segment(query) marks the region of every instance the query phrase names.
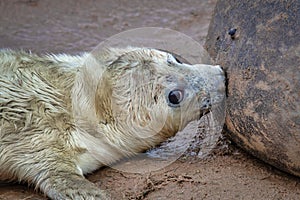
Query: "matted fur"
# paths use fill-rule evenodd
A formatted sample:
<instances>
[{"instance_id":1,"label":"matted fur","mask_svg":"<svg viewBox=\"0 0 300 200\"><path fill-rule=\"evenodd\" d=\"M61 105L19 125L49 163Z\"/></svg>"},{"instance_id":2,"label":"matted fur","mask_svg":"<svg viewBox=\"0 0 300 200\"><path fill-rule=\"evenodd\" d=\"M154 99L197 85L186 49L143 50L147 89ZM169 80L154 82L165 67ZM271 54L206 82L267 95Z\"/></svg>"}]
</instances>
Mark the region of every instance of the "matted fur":
<instances>
[{"instance_id":1,"label":"matted fur","mask_svg":"<svg viewBox=\"0 0 300 200\"><path fill-rule=\"evenodd\" d=\"M209 94L204 80L201 76L212 75L197 71L198 66L178 63L171 54L153 49L141 48L129 48L125 49L109 49L97 54L84 54L79 56L61 55L48 55L40 56L22 51L0 50L0 179L24 181L34 185L52 199L91 199L108 198L105 193L84 178L84 174L91 172L103 165L108 165L126 156L131 156L144 151L157 145L183 128L192 120L198 119L209 107ZM179 106L170 106L168 95L174 88L184 91L184 99ZM216 74L222 74L222 70L217 66L202 65Z\"/></svg>"}]
</instances>

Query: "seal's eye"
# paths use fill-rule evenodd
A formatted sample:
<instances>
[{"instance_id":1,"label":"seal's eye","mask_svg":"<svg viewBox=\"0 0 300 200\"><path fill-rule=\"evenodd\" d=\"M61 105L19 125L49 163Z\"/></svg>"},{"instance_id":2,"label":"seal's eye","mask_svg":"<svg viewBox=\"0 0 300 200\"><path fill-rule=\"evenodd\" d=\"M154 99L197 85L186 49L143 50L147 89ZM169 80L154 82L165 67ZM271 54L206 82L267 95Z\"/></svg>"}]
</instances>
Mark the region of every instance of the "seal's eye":
<instances>
[{"instance_id":1,"label":"seal's eye","mask_svg":"<svg viewBox=\"0 0 300 200\"><path fill-rule=\"evenodd\" d=\"M169 96L168 94L168 99L171 104L172 105L177 106L183 99L183 97L184 95L182 90L175 89L177 90L174 90L170 91Z\"/></svg>"}]
</instances>

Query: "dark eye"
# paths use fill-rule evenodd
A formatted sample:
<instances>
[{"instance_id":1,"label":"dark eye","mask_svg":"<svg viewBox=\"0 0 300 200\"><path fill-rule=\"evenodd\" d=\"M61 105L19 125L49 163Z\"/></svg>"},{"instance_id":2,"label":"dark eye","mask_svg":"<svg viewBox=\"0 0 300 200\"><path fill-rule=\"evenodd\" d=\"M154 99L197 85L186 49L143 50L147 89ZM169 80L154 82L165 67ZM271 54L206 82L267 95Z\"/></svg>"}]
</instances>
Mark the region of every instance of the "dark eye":
<instances>
[{"instance_id":1,"label":"dark eye","mask_svg":"<svg viewBox=\"0 0 300 200\"><path fill-rule=\"evenodd\" d=\"M173 90L169 93L168 98L168 99L171 104L176 106L176 105L180 104L180 103L183 99L183 91L176 89L177 90Z\"/></svg>"}]
</instances>

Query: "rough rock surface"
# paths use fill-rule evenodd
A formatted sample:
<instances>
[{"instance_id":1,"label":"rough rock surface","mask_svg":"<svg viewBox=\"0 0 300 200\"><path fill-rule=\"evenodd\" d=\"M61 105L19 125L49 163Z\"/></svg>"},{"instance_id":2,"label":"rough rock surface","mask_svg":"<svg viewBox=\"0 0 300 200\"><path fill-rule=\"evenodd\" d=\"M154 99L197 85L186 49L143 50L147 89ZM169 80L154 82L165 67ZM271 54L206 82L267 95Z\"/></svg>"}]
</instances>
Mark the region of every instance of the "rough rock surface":
<instances>
[{"instance_id":1,"label":"rough rock surface","mask_svg":"<svg viewBox=\"0 0 300 200\"><path fill-rule=\"evenodd\" d=\"M230 0L218 0L209 30L205 46L215 61L227 70L228 78L228 93L226 125L231 133L231 138L240 146L266 162L293 174L300 176L300 38L300 0L281 1L263 0L244 1Z\"/></svg>"}]
</instances>

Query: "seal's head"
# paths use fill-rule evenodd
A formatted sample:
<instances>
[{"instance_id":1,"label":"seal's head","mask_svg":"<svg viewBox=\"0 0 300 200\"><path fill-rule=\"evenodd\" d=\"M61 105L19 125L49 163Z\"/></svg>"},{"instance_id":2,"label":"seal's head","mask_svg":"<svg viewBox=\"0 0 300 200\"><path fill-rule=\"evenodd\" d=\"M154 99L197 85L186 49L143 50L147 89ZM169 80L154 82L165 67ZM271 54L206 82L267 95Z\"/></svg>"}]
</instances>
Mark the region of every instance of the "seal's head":
<instances>
[{"instance_id":1,"label":"seal's head","mask_svg":"<svg viewBox=\"0 0 300 200\"><path fill-rule=\"evenodd\" d=\"M209 111L212 105L210 90L213 84L207 82L224 76L220 66L202 65L190 65L181 62L171 54L160 50L145 48L127 48L125 49L110 49L100 54L94 54L93 56L100 66L101 70L100 75L95 75L99 68L90 74L89 79L85 77L85 81L95 83L95 96L94 100L86 102L92 102L95 112L93 121L98 124L94 136L97 137L106 138L106 142L118 149L123 151L122 154L131 155L148 149L157 145L184 128L187 124L193 120L197 120Z\"/></svg>"},{"instance_id":2,"label":"seal's head","mask_svg":"<svg viewBox=\"0 0 300 200\"><path fill-rule=\"evenodd\" d=\"M212 71L217 75L223 74L222 70L217 66L211 66L207 65L199 66L195 66L182 63L170 53L148 48L130 48L122 50L114 49L107 54L112 56L107 56L107 66L98 83L96 94L95 107L98 120L103 126L109 126L109 129L116 132L114 137L119 137L123 139L119 144L125 144L127 150L130 146L134 146L135 151L145 150L158 144L182 129L191 121L199 118L210 110L211 106L211 100L210 93L207 81L207 76L213 76ZM133 142L138 139L140 142ZM128 143L133 143L133 145L128 145ZM145 145L136 145L141 143Z\"/></svg>"}]
</instances>

